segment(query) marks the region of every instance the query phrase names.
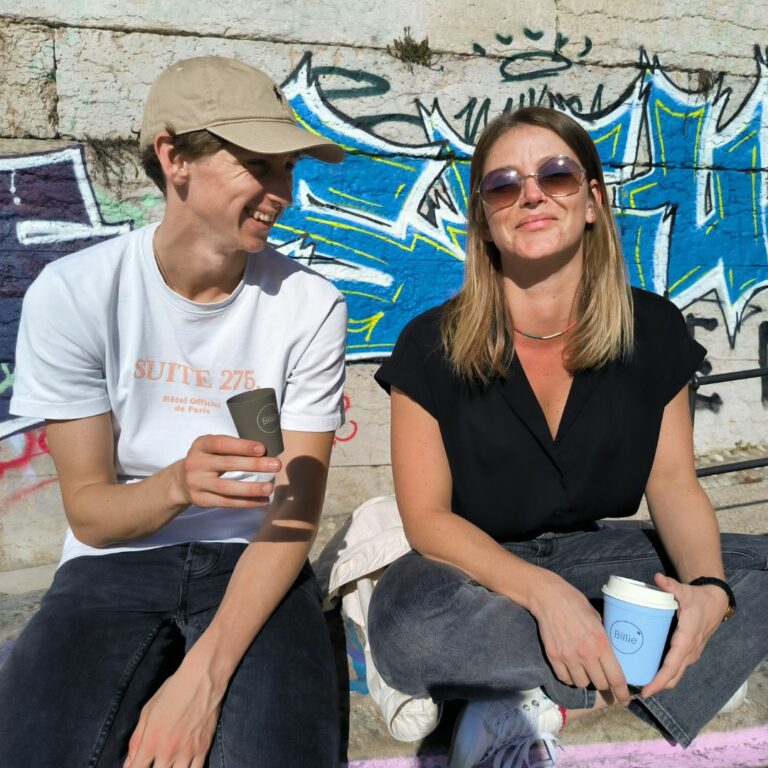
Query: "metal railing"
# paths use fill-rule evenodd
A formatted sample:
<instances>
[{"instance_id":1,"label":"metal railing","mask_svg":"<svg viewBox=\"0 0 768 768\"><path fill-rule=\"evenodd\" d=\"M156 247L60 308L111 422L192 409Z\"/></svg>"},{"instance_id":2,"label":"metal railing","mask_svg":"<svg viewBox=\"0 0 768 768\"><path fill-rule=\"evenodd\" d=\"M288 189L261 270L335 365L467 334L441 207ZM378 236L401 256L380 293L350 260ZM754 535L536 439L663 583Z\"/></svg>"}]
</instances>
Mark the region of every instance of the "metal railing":
<instances>
[{"instance_id":1,"label":"metal railing","mask_svg":"<svg viewBox=\"0 0 768 768\"><path fill-rule=\"evenodd\" d=\"M696 396L699 388L704 385L768 376L768 366L758 368L732 372L699 376L694 375L689 384L689 402L692 424L695 417L695 410ZM696 473L699 477L714 475L768 466L768 457L720 464L707 467L697 468Z\"/></svg>"}]
</instances>

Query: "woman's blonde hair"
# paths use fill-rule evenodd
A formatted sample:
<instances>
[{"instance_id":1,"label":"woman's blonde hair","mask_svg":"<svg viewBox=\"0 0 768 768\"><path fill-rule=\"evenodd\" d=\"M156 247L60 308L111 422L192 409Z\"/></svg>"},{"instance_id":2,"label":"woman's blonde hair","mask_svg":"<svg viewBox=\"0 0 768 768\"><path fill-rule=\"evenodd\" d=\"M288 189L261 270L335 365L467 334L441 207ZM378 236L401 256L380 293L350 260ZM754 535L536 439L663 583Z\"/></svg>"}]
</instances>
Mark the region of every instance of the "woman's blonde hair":
<instances>
[{"instance_id":1,"label":"woman's blonde hair","mask_svg":"<svg viewBox=\"0 0 768 768\"><path fill-rule=\"evenodd\" d=\"M503 292L500 252L494 243L483 236L488 230L483 204L478 191L486 159L495 142L510 129L523 125L543 127L557 134L571 149L586 172L586 182L597 181L602 204L595 206L595 222L584 229L583 272L576 302L577 324L569 335L564 362L570 372L601 366L609 361L630 356L633 344L633 317L631 293L627 280L626 268L596 148L586 131L574 120L561 112L541 107L527 107L497 117L487 124L475 148L470 169L470 193L468 205L465 273L462 288L447 304L442 323L442 342L445 354L456 374L468 380L485 384L494 377L506 375L513 356L513 321Z\"/></svg>"}]
</instances>

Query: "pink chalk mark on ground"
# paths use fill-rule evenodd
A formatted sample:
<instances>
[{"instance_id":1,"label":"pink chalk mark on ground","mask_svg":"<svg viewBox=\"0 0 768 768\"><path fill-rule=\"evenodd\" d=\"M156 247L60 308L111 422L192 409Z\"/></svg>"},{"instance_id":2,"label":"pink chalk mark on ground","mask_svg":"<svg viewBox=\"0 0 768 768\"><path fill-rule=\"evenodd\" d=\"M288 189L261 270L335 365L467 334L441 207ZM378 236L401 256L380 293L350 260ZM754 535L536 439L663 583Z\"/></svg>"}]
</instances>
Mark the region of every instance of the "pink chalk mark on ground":
<instances>
[{"instance_id":1,"label":"pink chalk mark on ground","mask_svg":"<svg viewBox=\"0 0 768 768\"><path fill-rule=\"evenodd\" d=\"M768 764L768 724L757 727L721 733L708 733L700 735L687 750L671 746L663 740L573 745L567 747L557 764L557 768L765 768ZM422 757L351 761L347 768L446 768L448 759L444 756Z\"/></svg>"}]
</instances>

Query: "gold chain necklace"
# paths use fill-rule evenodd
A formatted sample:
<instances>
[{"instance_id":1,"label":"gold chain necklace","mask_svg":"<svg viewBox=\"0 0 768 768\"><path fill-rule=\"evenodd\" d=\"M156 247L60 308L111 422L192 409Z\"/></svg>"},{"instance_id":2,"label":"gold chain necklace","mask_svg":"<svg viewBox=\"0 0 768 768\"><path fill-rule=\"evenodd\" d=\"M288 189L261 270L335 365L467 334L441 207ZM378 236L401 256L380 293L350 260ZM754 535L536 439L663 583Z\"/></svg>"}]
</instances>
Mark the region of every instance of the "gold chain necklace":
<instances>
[{"instance_id":1,"label":"gold chain necklace","mask_svg":"<svg viewBox=\"0 0 768 768\"><path fill-rule=\"evenodd\" d=\"M513 329L515 332L527 338L535 340L549 340L563 335L576 326L577 321L575 320L562 330L548 335L535 335L521 330L515 327Z\"/></svg>"}]
</instances>

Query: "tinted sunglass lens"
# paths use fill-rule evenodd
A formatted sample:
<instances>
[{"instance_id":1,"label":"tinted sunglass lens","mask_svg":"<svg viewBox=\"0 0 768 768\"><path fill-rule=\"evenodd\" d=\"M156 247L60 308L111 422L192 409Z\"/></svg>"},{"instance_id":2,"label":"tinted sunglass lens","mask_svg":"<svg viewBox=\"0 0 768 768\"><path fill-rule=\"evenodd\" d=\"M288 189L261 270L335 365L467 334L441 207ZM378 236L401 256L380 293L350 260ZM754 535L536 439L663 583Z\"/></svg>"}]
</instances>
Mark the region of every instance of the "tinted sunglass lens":
<instances>
[{"instance_id":1,"label":"tinted sunglass lens","mask_svg":"<svg viewBox=\"0 0 768 768\"><path fill-rule=\"evenodd\" d=\"M574 161L567 157L554 157L545 161L539 169L537 178L540 189L549 196L567 196L575 194L579 189L583 176L582 170Z\"/></svg>"},{"instance_id":2,"label":"tinted sunglass lens","mask_svg":"<svg viewBox=\"0 0 768 768\"><path fill-rule=\"evenodd\" d=\"M520 193L521 187L519 176L513 169L499 169L489 173L482 179L479 190L481 198L486 204L493 205L502 204L511 205L516 201Z\"/></svg>"}]
</instances>

